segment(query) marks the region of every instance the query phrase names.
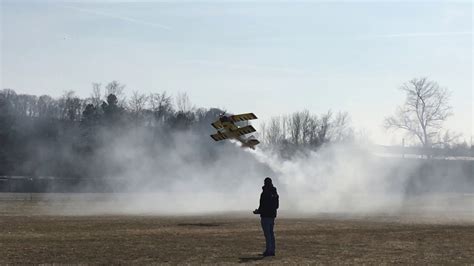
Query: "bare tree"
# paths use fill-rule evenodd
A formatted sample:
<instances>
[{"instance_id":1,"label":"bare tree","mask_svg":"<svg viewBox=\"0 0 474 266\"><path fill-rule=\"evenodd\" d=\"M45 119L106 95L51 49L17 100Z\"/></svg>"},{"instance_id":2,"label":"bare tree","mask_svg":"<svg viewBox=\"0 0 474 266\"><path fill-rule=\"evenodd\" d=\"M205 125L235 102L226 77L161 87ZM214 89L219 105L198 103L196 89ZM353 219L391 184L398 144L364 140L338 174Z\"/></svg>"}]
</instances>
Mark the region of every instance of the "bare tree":
<instances>
[{"instance_id":1,"label":"bare tree","mask_svg":"<svg viewBox=\"0 0 474 266\"><path fill-rule=\"evenodd\" d=\"M137 124L142 123L144 123L150 125L152 124L154 120L153 117L152 112L148 112L146 109L148 101L148 95L141 93L137 91L133 91L130 99L128 102L128 108L133 118L133 122ZM146 115L149 114L148 116Z\"/></svg>"},{"instance_id":2,"label":"bare tree","mask_svg":"<svg viewBox=\"0 0 474 266\"><path fill-rule=\"evenodd\" d=\"M178 93L177 97L176 98L176 104L178 112L185 113L192 111L194 108L191 103L187 94L185 93Z\"/></svg>"},{"instance_id":3,"label":"bare tree","mask_svg":"<svg viewBox=\"0 0 474 266\"><path fill-rule=\"evenodd\" d=\"M317 133L319 142L318 144L320 145L321 144L329 141L328 136L328 132L331 126L332 121L332 111L329 110L327 113L322 116L319 122Z\"/></svg>"},{"instance_id":4,"label":"bare tree","mask_svg":"<svg viewBox=\"0 0 474 266\"><path fill-rule=\"evenodd\" d=\"M302 142L301 141L302 129L302 124L303 116L304 116L303 112L296 112L289 116L288 119L288 124L290 136L290 142L296 145L297 145Z\"/></svg>"},{"instance_id":5,"label":"bare tree","mask_svg":"<svg viewBox=\"0 0 474 266\"><path fill-rule=\"evenodd\" d=\"M350 125L350 119L348 114L344 112L338 112L334 120L331 111L319 116L311 114L308 110L304 110L300 112L296 112L286 116L280 117L272 117L268 124L262 125L262 139L266 144L279 146L283 145L290 146L294 148L318 148L323 144L332 141L340 142L349 139L353 136L353 131Z\"/></svg>"},{"instance_id":6,"label":"bare tree","mask_svg":"<svg viewBox=\"0 0 474 266\"><path fill-rule=\"evenodd\" d=\"M265 127L262 132L264 135L264 139L267 144L274 145L280 144L282 140L285 139L283 126L282 128L281 123L281 117L272 117L269 123L268 128Z\"/></svg>"},{"instance_id":7,"label":"bare tree","mask_svg":"<svg viewBox=\"0 0 474 266\"><path fill-rule=\"evenodd\" d=\"M136 114L138 114L142 112L146 107L146 105L148 101L148 96L142 93L137 92L139 91L134 91L129 102L129 107L132 112Z\"/></svg>"},{"instance_id":8,"label":"bare tree","mask_svg":"<svg viewBox=\"0 0 474 266\"><path fill-rule=\"evenodd\" d=\"M160 94L158 93L153 93L149 95L149 102L152 110L155 117L155 120L160 123L163 123L165 120L173 111L172 101L170 96L168 96L166 92L164 92Z\"/></svg>"},{"instance_id":9,"label":"bare tree","mask_svg":"<svg viewBox=\"0 0 474 266\"><path fill-rule=\"evenodd\" d=\"M105 90L105 98L106 98L111 94L115 95L117 97L119 106L120 105L123 105L125 101L124 91L125 87L125 85L120 83L119 82L114 80L106 85Z\"/></svg>"},{"instance_id":10,"label":"bare tree","mask_svg":"<svg viewBox=\"0 0 474 266\"><path fill-rule=\"evenodd\" d=\"M64 118L70 121L75 121L80 119L82 111L82 104L81 100L77 97L75 95L74 91L66 91L63 96L62 100L64 104L63 118Z\"/></svg>"},{"instance_id":11,"label":"bare tree","mask_svg":"<svg viewBox=\"0 0 474 266\"><path fill-rule=\"evenodd\" d=\"M452 115L451 108L448 102L450 94L446 88L441 88L437 83L426 78L415 78L403 85L400 89L406 93L406 99L403 105L399 106L396 115L385 118L385 126L387 129L404 130L411 136L415 137L425 148L429 148L436 144L435 138L441 134L443 124L448 117ZM446 140L451 139L447 136Z\"/></svg>"},{"instance_id":12,"label":"bare tree","mask_svg":"<svg viewBox=\"0 0 474 266\"><path fill-rule=\"evenodd\" d=\"M309 142L309 139L312 132L312 130L314 130L313 126L313 122L315 121L311 115L310 114L308 110L304 110L304 111L300 113L301 119L301 143L306 144Z\"/></svg>"},{"instance_id":13,"label":"bare tree","mask_svg":"<svg viewBox=\"0 0 474 266\"><path fill-rule=\"evenodd\" d=\"M93 105L96 107L100 106L100 105L102 102L101 88L101 84L99 83L92 83L92 87L93 89L90 97Z\"/></svg>"},{"instance_id":14,"label":"bare tree","mask_svg":"<svg viewBox=\"0 0 474 266\"><path fill-rule=\"evenodd\" d=\"M349 114L346 112L338 112L335 117L332 121L331 126L327 131L327 133L325 137L331 141L340 142L351 140L354 138L354 131L352 127L351 126L351 120Z\"/></svg>"},{"instance_id":15,"label":"bare tree","mask_svg":"<svg viewBox=\"0 0 474 266\"><path fill-rule=\"evenodd\" d=\"M47 95L43 95L39 97L38 102L38 112L39 110L38 116L44 118L48 117L53 118L54 116L54 106L55 102L53 98Z\"/></svg>"}]
</instances>

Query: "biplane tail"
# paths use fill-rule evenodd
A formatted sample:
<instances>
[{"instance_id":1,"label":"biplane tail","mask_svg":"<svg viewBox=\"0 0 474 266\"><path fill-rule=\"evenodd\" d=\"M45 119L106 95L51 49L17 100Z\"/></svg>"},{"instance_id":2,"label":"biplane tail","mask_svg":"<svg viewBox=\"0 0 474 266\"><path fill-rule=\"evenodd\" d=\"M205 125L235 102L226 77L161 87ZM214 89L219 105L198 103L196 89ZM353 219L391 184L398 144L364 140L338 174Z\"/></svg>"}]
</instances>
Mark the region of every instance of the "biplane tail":
<instances>
[{"instance_id":1,"label":"biplane tail","mask_svg":"<svg viewBox=\"0 0 474 266\"><path fill-rule=\"evenodd\" d=\"M252 149L255 150L255 146L259 144L260 142L256 139L250 139L243 142L242 143L242 147L247 147Z\"/></svg>"}]
</instances>

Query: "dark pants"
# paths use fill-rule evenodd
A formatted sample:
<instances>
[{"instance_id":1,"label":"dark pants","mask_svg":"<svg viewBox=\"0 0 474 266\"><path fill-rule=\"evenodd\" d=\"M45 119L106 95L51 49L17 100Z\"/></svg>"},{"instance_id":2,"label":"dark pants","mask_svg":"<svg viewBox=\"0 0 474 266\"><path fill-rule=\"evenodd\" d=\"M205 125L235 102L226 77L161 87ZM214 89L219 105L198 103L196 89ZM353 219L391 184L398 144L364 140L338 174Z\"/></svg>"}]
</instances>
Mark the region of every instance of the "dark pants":
<instances>
[{"instance_id":1,"label":"dark pants","mask_svg":"<svg viewBox=\"0 0 474 266\"><path fill-rule=\"evenodd\" d=\"M275 247L274 226L274 222L275 218L269 217L261 217L261 222L262 230L263 230L266 242L266 248L265 252L267 253L274 254L275 252Z\"/></svg>"}]
</instances>

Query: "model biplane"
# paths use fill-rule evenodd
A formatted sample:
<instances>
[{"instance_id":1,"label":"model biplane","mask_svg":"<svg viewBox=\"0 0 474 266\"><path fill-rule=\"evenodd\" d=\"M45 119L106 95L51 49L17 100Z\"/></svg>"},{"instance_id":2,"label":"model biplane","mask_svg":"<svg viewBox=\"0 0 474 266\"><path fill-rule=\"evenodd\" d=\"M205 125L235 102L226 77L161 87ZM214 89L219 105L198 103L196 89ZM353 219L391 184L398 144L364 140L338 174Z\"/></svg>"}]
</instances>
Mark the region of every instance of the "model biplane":
<instances>
[{"instance_id":1,"label":"model biplane","mask_svg":"<svg viewBox=\"0 0 474 266\"><path fill-rule=\"evenodd\" d=\"M256 131L254 127L250 125L240 127L235 123L256 119L258 118L252 113L246 113L244 114L232 115L228 116L224 115L224 114L220 116L218 120L212 123L212 125L217 131L217 133L210 136L216 141L219 141L227 139L234 139L242 143L242 147L247 147L253 149L260 143L254 136L246 137L243 135L249 134Z\"/></svg>"}]
</instances>

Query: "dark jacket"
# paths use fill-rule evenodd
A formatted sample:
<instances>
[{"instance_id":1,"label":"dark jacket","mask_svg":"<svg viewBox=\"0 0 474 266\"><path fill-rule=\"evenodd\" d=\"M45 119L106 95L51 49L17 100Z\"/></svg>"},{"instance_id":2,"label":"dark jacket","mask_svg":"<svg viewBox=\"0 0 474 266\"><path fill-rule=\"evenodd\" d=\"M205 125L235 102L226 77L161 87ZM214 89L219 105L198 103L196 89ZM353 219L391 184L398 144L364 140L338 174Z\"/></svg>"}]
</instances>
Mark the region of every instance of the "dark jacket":
<instances>
[{"instance_id":1,"label":"dark jacket","mask_svg":"<svg viewBox=\"0 0 474 266\"><path fill-rule=\"evenodd\" d=\"M279 195L277 194L277 190L276 188L272 186L268 187L263 185L262 190L263 190L260 196L260 204L258 210L259 215L260 213L260 217L271 217L275 218L277 215L277 210L279 206Z\"/></svg>"}]
</instances>

